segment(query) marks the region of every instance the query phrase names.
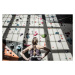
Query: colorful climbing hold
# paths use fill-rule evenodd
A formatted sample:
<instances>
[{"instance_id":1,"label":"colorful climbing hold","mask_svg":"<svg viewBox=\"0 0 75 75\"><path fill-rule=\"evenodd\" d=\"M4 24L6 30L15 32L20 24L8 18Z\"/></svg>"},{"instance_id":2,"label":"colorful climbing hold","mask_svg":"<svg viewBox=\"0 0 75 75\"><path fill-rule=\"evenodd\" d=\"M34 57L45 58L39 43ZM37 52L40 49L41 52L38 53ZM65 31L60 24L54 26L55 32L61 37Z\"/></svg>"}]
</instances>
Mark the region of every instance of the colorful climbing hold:
<instances>
[{"instance_id":1,"label":"colorful climbing hold","mask_svg":"<svg viewBox=\"0 0 75 75\"><path fill-rule=\"evenodd\" d=\"M16 21L19 21L19 19L16 19Z\"/></svg>"},{"instance_id":2,"label":"colorful climbing hold","mask_svg":"<svg viewBox=\"0 0 75 75\"><path fill-rule=\"evenodd\" d=\"M30 34L26 35L26 38L29 39L30 38L29 35Z\"/></svg>"},{"instance_id":3,"label":"colorful climbing hold","mask_svg":"<svg viewBox=\"0 0 75 75\"><path fill-rule=\"evenodd\" d=\"M10 21L7 21L8 24Z\"/></svg>"},{"instance_id":4,"label":"colorful climbing hold","mask_svg":"<svg viewBox=\"0 0 75 75\"><path fill-rule=\"evenodd\" d=\"M60 35L61 37L63 36L61 35Z\"/></svg>"},{"instance_id":5,"label":"colorful climbing hold","mask_svg":"<svg viewBox=\"0 0 75 75\"><path fill-rule=\"evenodd\" d=\"M66 32L65 34L70 34L70 32Z\"/></svg>"},{"instance_id":6,"label":"colorful climbing hold","mask_svg":"<svg viewBox=\"0 0 75 75\"><path fill-rule=\"evenodd\" d=\"M48 35L44 34L42 35L40 36L44 38Z\"/></svg>"},{"instance_id":7,"label":"colorful climbing hold","mask_svg":"<svg viewBox=\"0 0 75 75\"><path fill-rule=\"evenodd\" d=\"M55 32L55 34L59 34L59 32Z\"/></svg>"},{"instance_id":8,"label":"colorful climbing hold","mask_svg":"<svg viewBox=\"0 0 75 75\"><path fill-rule=\"evenodd\" d=\"M16 25L19 26L19 24Z\"/></svg>"},{"instance_id":9,"label":"colorful climbing hold","mask_svg":"<svg viewBox=\"0 0 75 75\"><path fill-rule=\"evenodd\" d=\"M33 35L36 36L36 34Z\"/></svg>"},{"instance_id":10,"label":"colorful climbing hold","mask_svg":"<svg viewBox=\"0 0 75 75\"><path fill-rule=\"evenodd\" d=\"M42 24L44 23L42 22L41 22Z\"/></svg>"},{"instance_id":11,"label":"colorful climbing hold","mask_svg":"<svg viewBox=\"0 0 75 75\"><path fill-rule=\"evenodd\" d=\"M42 18L39 19L42 20Z\"/></svg>"},{"instance_id":12,"label":"colorful climbing hold","mask_svg":"<svg viewBox=\"0 0 75 75\"><path fill-rule=\"evenodd\" d=\"M69 59L71 59L70 57Z\"/></svg>"},{"instance_id":13,"label":"colorful climbing hold","mask_svg":"<svg viewBox=\"0 0 75 75\"><path fill-rule=\"evenodd\" d=\"M22 36L24 34L22 33L19 35Z\"/></svg>"},{"instance_id":14,"label":"colorful climbing hold","mask_svg":"<svg viewBox=\"0 0 75 75\"><path fill-rule=\"evenodd\" d=\"M17 28L14 29L17 30Z\"/></svg>"},{"instance_id":15,"label":"colorful climbing hold","mask_svg":"<svg viewBox=\"0 0 75 75\"><path fill-rule=\"evenodd\" d=\"M58 42L61 42L61 40L58 40Z\"/></svg>"},{"instance_id":16,"label":"colorful climbing hold","mask_svg":"<svg viewBox=\"0 0 75 75\"><path fill-rule=\"evenodd\" d=\"M69 38L66 40L71 44L72 44L72 40L73 39Z\"/></svg>"},{"instance_id":17,"label":"colorful climbing hold","mask_svg":"<svg viewBox=\"0 0 75 75\"><path fill-rule=\"evenodd\" d=\"M62 37L61 39L63 39Z\"/></svg>"}]
</instances>

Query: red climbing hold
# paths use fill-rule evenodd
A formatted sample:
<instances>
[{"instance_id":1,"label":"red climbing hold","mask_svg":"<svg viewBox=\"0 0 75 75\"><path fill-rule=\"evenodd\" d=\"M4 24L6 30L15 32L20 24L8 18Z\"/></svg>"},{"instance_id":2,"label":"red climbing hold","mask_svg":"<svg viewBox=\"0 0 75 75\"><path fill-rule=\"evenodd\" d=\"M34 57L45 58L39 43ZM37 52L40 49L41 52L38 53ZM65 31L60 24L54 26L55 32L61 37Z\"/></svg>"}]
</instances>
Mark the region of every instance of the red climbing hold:
<instances>
[{"instance_id":1,"label":"red climbing hold","mask_svg":"<svg viewBox=\"0 0 75 75\"><path fill-rule=\"evenodd\" d=\"M62 37L61 39L63 39Z\"/></svg>"}]
</instances>

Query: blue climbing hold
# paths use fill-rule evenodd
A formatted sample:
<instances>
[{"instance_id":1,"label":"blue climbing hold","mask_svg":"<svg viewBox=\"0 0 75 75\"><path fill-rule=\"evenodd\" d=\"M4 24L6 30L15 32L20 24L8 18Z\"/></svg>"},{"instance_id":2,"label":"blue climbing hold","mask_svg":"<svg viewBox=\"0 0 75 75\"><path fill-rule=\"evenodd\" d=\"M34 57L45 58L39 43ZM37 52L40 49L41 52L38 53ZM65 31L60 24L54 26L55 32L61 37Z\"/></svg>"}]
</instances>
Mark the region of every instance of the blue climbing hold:
<instances>
[{"instance_id":1,"label":"blue climbing hold","mask_svg":"<svg viewBox=\"0 0 75 75\"><path fill-rule=\"evenodd\" d=\"M53 18L54 18L54 16L50 16Z\"/></svg>"},{"instance_id":2,"label":"blue climbing hold","mask_svg":"<svg viewBox=\"0 0 75 75\"><path fill-rule=\"evenodd\" d=\"M19 24L16 25L19 26Z\"/></svg>"},{"instance_id":3,"label":"blue climbing hold","mask_svg":"<svg viewBox=\"0 0 75 75\"><path fill-rule=\"evenodd\" d=\"M59 34L59 32L55 32L55 34Z\"/></svg>"},{"instance_id":4,"label":"blue climbing hold","mask_svg":"<svg viewBox=\"0 0 75 75\"><path fill-rule=\"evenodd\" d=\"M8 24L10 21L7 21Z\"/></svg>"},{"instance_id":5,"label":"blue climbing hold","mask_svg":"<svg viewBox=\"0 0 75 75\"><path fill-rule=\"evenodd\" d=\"M17 30L17 28L14 29Z\"/></svg>"},{"instance_id":6,"label":"blue climbing hold","mask_svg":"<svg viewBox=\"0 0 75 75\"><path fill-rule=\"evenodd\" d=\"M30 39L29 35L26 35L27 40L29 37Z\"/></svg>"},{"instance_id":7,"label":"blue climbing hold","mask_svg":"<svg viewBox=\"0 0 75 75\"><path fill-rule=\"evenodd\" d=\"M73 39L69 38L66 40L71 44L72 44L72 40Z\"/></svg>"},{"instance_id":8,"label":"blue climbing hold","mask_svg":"<svg viewBox=\"0 0 75 75\"><path fill-rule=\"evenodd\" d=\"M19 51L23 48L22 47L21 45L18 45L16 49Z\"/></svg>"}]
</instances>

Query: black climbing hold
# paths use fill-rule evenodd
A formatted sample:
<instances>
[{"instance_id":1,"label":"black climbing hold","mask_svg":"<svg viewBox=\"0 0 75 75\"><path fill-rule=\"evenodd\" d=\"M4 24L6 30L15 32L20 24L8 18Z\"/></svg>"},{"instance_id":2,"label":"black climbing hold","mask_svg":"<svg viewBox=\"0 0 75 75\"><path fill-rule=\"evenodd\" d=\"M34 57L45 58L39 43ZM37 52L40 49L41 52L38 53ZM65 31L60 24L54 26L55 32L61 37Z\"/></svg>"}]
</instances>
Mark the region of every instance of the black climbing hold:
<instances>
[{"instance_id":1,"label":"black climbing hold","mask_svg":"<svg viewBox=\"0 0 75 75\"><path fill-rule=\"evenodd\" d=\"M19 21L19 19L16 19L16 21Z\"/></svg>"},{"instance_id":2,"label":"black climbing hold","mask_svg":"<svg viewBox=\"0 0 75 75\"><path fill-rule=\"evenodd\" d=\"M24 43L27 43L25 42L27 41L23 40Z\"/></svg>"},{"instance_id":3,"label":"black climbing hold","mask_svg":"<svg viewBox=\"0 0 75 75\"><path fill-rule=\"evenodd\" d=\"M9 46L13 49L14 48L14 44L13 43Z\"/></svg>"},{"instance_id":4,"label":"black climbing hold","mask_svg":"<svg viewBox=\"0 0 75 75\"><path fill-rule=\"evenodd\" d=\"M58 42L61 42L61 40L58 40Z\"/></svg>"},{"instance_id":5,"label":"black climbing hold","mask_svg":"<svg viewBox=\"0 0 75 75\"><path fill-rule=\"evenodd\" d=\"M14 56L14 55L13 54L13 56Z\"/></svg>"},{"instance_id":6,"label":"black climbing hold","mask_svg":"<svg viewBox=\"0 0 75 75\"><path fill-rule=\"evenodd\" d=\"M65 35L68 37L69 37L69 35Z\"/></svg>"},{"instance_id":7,"label":"black climbing hold","mask_svg":"<svg viewBox=\"0 0 75 75\"><path fill-rule=\"evenodd\" d=\"M68 53L70 51L67 50L64 52Z\"/></svg>"},{"instance_id":8,"label":"black climbing hold","mask_svg":"<svg viewBox=\"0 0 75 75\"><path fill-rule=\"evenodd\" d=\"M22 36L24 34L22 33L19 35Z\"/></svg>"},{"instance_id":9,"label":"black climbing hold","mask_svg":"<svg viewBox=\"0 0 75 75\"><path fill-rule=\"evenodd\" d=\"M27 32L26 35L28 34Z\"/></svg>"}]
</instances>

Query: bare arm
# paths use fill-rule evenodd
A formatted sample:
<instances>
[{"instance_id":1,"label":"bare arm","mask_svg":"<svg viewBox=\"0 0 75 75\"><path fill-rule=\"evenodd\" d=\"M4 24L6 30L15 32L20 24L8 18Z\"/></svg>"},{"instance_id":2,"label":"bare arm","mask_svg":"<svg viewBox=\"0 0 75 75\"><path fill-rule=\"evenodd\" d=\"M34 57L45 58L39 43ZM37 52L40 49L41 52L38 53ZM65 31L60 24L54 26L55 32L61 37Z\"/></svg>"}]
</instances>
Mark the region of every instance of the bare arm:
<instances>
[{"instance_id":1,"label":"bare arm","mask_svg":"<svg viewBox=\"0 0 75 75\"><path fill-rule=\"evenodd\" d=\"M48 51L44 54L43 58L50 52L51 52L49 48L48 50L48 48L43 46L39 46L40 49L45 49L43 50Z\"/></svg>"},{"instance_id":2,"label":"bare arm","mask_svg":"<svg viewBox=\"0 0 75 75\"><path fill-rule=\"evenodd\" d=\"M28 61L29 59L23 54L26 53L29 49L29 47L27 47L27 48L20 52L20 54L24 59Z\"/></svg>"}]
</instances>

